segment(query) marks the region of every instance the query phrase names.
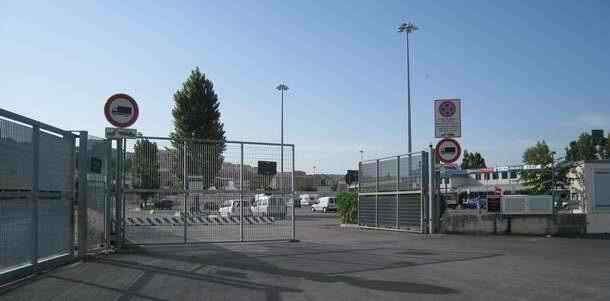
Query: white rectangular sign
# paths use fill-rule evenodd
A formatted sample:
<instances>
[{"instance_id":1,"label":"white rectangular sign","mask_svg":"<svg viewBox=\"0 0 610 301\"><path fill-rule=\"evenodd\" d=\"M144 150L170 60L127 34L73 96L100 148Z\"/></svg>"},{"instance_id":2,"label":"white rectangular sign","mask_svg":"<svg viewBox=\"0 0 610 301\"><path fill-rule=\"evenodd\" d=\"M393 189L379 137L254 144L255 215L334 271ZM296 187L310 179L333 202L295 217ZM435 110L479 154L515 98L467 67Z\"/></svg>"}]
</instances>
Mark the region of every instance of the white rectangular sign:
<instances>
[{"instance_id":1,"label":"white rectangular sign","mask_svg":"<svg viewBox=\"0 0 610 301\"><path fill-rule=\"evenodd\" d=\"M435 121L434 119L435 127L435 138L449 138L451 137L456 138L461 137L461 99L436 99L434 101Z\"/></svg>"},{"instance_id":2,"label":"white rectangular sign","mask_svg":"<svg viewBox=\"0 0 610 301\"><path fill-rule=\"evenodd\" d=\"M127 128L115 128L107 127L105 130L105 135L107 139L112 139L131 138L136 138L138 135L137 129Z\"/></svg>"}]
</instances>

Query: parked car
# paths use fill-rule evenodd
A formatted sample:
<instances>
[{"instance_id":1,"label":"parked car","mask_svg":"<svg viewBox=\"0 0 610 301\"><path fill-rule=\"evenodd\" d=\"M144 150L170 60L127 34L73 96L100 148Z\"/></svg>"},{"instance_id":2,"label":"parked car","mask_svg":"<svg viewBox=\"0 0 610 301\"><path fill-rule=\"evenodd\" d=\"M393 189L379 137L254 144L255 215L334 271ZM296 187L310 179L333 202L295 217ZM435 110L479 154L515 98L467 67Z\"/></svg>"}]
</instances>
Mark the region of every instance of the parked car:
<instances>
[{"instance_id":1,"label":"parked car","mask_svg":"<svg viewBox=\"0 0 610 301\"><path fill-rule=\"evenodd\" d=\"M240 210L241 210L240 206L240 202L239 200L229 200L224 202L222 206L218 210L219 215L223 217L240 216ZM243 213L244 216L251 216L252 212L250 208L247 204L249 202L245 200L241 202L242 203L244 204Z\"/></svg>"},{"instance_id":2,"label":"parked car","mask_svg":"<svg viewBox=\"0 0 610 301\"><path fill-rule=\"evenodd\" d=\"M170 210L172 209L175 204L176 203L172 200L168 199L162 199L162 200L155 202L155 208L159 209Z\"/></svg>"},{"instance_id":3,"label":"parked car","mask_svg":"<svg viewBox=\"0 0 610 301\"><path fill-rule=\"evenodd\" d=\"M336 198L332 197L321 197L316 204L312 205L312 212L321 211L325 213L328 212L337 210L336 205Z\"/></svg>"},{"instance_id":4,"label":"parked car","mask_svg":"<svg viewBox=\"0 0 610 301\"><path fill-rule=\"evenodd\" d=\"M250 209L253 215L258 216L269 216L281 218L285 217L287 213L287 208L286 203L281 197L270 196L263 198L259 198Z\"/></svg>"}]
</instances>

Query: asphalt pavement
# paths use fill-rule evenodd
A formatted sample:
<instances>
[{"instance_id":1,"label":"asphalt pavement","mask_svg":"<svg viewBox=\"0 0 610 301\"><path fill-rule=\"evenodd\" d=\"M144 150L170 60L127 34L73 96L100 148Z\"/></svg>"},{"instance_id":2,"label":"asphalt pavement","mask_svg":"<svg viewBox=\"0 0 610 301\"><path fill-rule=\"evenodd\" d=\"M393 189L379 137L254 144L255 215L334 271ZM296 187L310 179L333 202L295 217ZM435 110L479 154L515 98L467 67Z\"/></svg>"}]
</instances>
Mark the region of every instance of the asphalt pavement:
<instances>
[{"instance_id":1,"label":"asphalt pavement","mask_svg":"<svg viewBox=\"0 0 610 301\"><path fill-rule=\"evenodd\" d=\"M0 300L276 300L552 300L610 300L610 240L605 240L504 236L422 235L338 227L335 214L311 213L307 207L297 210L297 242L226 243L166 246L133 247L114 254L63 267L0 290Z\"/></svg>"}]
</instances>

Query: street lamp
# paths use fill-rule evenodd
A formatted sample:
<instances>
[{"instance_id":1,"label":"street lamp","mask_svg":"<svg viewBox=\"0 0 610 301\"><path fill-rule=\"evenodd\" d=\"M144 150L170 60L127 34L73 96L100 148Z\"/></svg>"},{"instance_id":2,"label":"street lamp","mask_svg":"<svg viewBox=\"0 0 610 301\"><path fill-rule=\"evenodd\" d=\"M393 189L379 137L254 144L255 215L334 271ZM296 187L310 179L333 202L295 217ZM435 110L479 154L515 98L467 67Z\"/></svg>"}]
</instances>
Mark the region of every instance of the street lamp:
<instances>
[{"instance_id":1,"label":"street lamp","mask_svg":"<svg viewBox=\"0 0 610 301\"><path fill-rule=\"evenodd\" d=\"M406 34L406 49L407 71L407 82L408 104L408 152L411 153L412 151L411 116L411 110L410 87L410 69L409 46L409 34L417 30L419 28L411 22L407 23L403 23L398 27L398 32Z\"/></svg>"},{"instance_id":2,"label":"street lamp","mask_svg":"<svg viewBox=\"0 0 610 301\"><path fill-rule=\"evenodd\" d=\"M283 195L284 187L283 179L284 173L283 175L284 153L284 93L289 89L286 85L282 83L275 88L281 92L281 158L280 167L281 175L280 177L282 193Z\"/></svg>"}]
</instances>

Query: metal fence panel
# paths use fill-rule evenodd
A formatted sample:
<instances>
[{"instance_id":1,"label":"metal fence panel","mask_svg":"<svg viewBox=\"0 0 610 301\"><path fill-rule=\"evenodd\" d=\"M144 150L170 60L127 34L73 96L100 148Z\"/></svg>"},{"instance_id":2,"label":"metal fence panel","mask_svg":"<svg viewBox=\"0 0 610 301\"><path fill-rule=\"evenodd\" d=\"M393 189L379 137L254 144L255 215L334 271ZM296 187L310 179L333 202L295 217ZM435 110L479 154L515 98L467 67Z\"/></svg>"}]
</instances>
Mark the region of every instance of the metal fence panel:
<instances>
[{"instance_id":1,"label":"metal fence panel","mask_svg":"<svg viewBox=\"0 0 610 301\"><path fill-rule=\"evenodd\" d=\"M423 166L426 162L422 160L423 154L421 153L416 153L400 156L400 176L399 189L397 190L404 191L417 191L422 190L422 170Z\"/></svg>"},{"instance_id":2,"label":"metal fence panel","mask_svg":"<svg viewBox=\"0 0 610 301\"><path fill-rule=\"evenodd\" d=\"M33 248L31 238L31 234L33 229L32 214L32 205L31 194L28 192L0 192L0 252L3 256L0 256L0 275L5 271L11 270L17 267L31 264Z\"/></svg>"},{"instance_id":3,"label":"metal fence panel","mask_svg":"<svg viewBox=\"0 0 610 301\"><path fill-rule=\"evenodd\" d=\"M377 175L377 161L369 161L360 163L359 180L359 190L362 192L371 192L376 191Z\"/></svg>"},{"instance_id":4,"label":"metal fence panel","mask_svg":"<svg viewBox=\"0 0 610 301\"><path fill-rule=\"evenodd\" d=\"M34 155L32 141L32 128L15 122L0 118L0 167L2 171L0 174L0 188L4 191L31 191L32 187L32 181L33 161Z\"/></svg>"},{"instance_id":5,"label":"metal fence panel","mask_svg":"<svg viewBox=\"0 0 610 301\"><path fill-rule=\"evenodd\" d=\"M40 131L39 142L42 149L39 154L39 189L40 193L38 197L38 255L41 259L69 253L71 249L72 235L72 195L73 173L70 169L71 151L74 146L72 140L54 133Z\"/></svg>"},{"instance_id":6,"label":"metal fence panel","mask_svg":"<svg viewBox=\"0 0 610 301\"><path fill-rule=\"evenodd\" d=\"M396 191L397 187L398 167L397 165L398 163L396 158L387 159L379 160L379 186L378 191L384 192L385 191Z\"/></svg>"},{"instance_id":7,"label":"metal fence panel","mask_svg":"<svg viewBox=\"0 0 610 301\"><path fill-rule=\"evenodd\" d=\"M396 195L380 195L378 198L378 224L380 227L391 228L395 228L397 223L396 220L397 216L396 211L397 213L396 202Z\"/></svg>"},{"instance_id":8,"label":"metal fence panel","mask_svg":"<svg viewBox=\"0 0 610 301\"><path fill-rule=\"evenodd\" d=\"M358 205L359 213L359 224L365 226L376 226L376 205L375 207L376 200L376 196L370 195L365 196L360 194L359 199L359 207Z\"/></svg>"},{"instance_id":9,"label":"metal fence panel","mask_svg":"<svg viewBox=\"0 0 610 301\"><path fill-rule=\"evenodd\" d=\"M399 225L401 228L420 227L421 219L421 194L403 194L399 196Z\"/></svg>"},{"instance_id":10,"label":"metal fence panel","mask_svg":"<svg viewBox=\"0 0 610 301\"><path fill-rule=\"evenodd\" d=\"M33 230L33 218L32 214L33 206L31 197L33 162L32 128L15 122L0 118L0 255L0 275L4 271L10 270L16 267L31 264L34 249L31 234Z\"/></svg>"},{"instance_id":11,"label":"metal fence panel","mask_svg":"<svg viewBox=\"0 0 610 301\"><path fill-rule=\"evenodd\" d=\"M13 280L17 277L36 271L39 263L52 264L58 261L50 259L64 258L72 254L73 230L73 199L74 171L72 163L74 148L73 134L25 117L0 109L0 283Z\"/></svg>"},{"instance_id":12,"label":"metal fence panel","mask_svg":"<svg viewBox=\"0 0 610 301\"><path fill-rule=\"evenodd\" d=\"M291 239L294 227L291 204L293 186L294 146L284 145L284 159L282 163L280 145L242 142L220 142L196 140L144 137L126 141L125 157L123 205L125 209L124 228L126 243L143 244L184 243ZM265 162L275 162L275 172L259 170L259 165Z\"/></svg>"},{"instance_id":13,"label":"metal fence panel","mask_svg":"<svg viewBox=\"0 0 610 301\"><path fill-rule=\"evenodd\" d=\"M71 220L72 208L71 199L67 198L62 192L41 192L39 196L38 217L38 239L39 243L38 252L38 256L40 260L70 253L72 239L71 226L72 218Z\"/></svg>"},{"instance_id":14,"label":"metal fence panel","mask_svg":"<svg viewBox=\"0 0 610 301\"><path fill-rule=\"evenodd\" d=\"M189 174L185 168L185 156L194 160L202 160L207 158L195 157L199 155L197 145L188 145L183 142L175 142L168 139L127 139L124 144L124 150L119 151L120 155L124 160L120 171L122 186L119 209L124 210L119 223L122 227L125 240L138 244L185 243L185 208L187 204L185 190ZM199 175L197 183L203 183L203 175ZM193 166L189 166L191 175L195 172ZM165 205L161 206L164 201Z\"/></svg>"},{"instance_id":15,"label":"metal fence panel","mask_svg":"<svg viewBox=\"0 0 610 301\"><path fill-rule=\"evenodd\" d=\"M293 191L293 183L292 179L294 167L293 156L294 146L284 146L283 159L283 171L282 173L281 145L257 145L243 144L244 194L243 200L251 206L248 210L244 205L244 240L248 241L265 240L288 240L292 238L292 224L293 220L290 200L295 198ZM259 161L279 162L277 168L277 174L271 178L268 176L260 175L260 171L256 168ZM272 185L261 185L261 180L266 184L269 180ZM246 172L249 168L253 172Z\"/></svg>"},{"instance_id":16,"label":"metal fence panel","mask_svg":"<svg viewBox=\"0 0 610 301\"><path fill-rule=\"evenodd\" d=\"M360 174L365 176L360 178L358 217L360 226L382 228L395 228L410 231L423 232L423 193L425 193L428 179L424 174L427 164L425 151L398 156L369 161L360 163Z\"/></svg>"},{"instance_id":17,"label":"metal fence panel","mask_svg":"<svg viewBox=\"0 0 610 301\"><path fill-rule=\"evenodd\" d=\"M93 251L108 247L109 243L109 227L108 223L109 207L112 197L108 181L108 172L110 171L111 157L109 153L110 147L110 141L104 139L100 139L89 137L87 144L88 154L87 152L88 165L86 169L87 177L87 245L89 251Z\"/></svg>"}]
</instances>

